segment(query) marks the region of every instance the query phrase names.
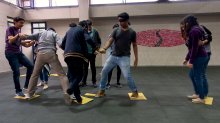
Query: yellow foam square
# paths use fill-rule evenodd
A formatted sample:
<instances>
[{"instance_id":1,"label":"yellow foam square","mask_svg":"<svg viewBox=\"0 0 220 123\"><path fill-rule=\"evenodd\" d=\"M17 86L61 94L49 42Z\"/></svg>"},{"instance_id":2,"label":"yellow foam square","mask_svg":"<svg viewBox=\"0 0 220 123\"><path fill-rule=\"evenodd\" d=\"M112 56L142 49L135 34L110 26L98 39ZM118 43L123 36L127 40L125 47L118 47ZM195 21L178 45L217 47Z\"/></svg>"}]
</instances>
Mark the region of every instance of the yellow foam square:
<instances>
[{"instance_id":1,"label":"yellow foam square","mask_svg":"<svg viewBox=\"0 0 220 123\"><path fill-rule=\"evenodd\" d=\"M57 74L50 74L50 76L60 76Z\"/></svg>"},{"instance_id":2,"label":"yellow foam square","mask_svg":"<svg viewBox=\"0 0 220 123\"><path fill-rule=\"evenodd\" d=\"M130 100L147 100L147 99L144 95L144 94L140 92L139 94L138 92L138 97L131 97L132 93L128 93Z\"/></svg>"},{"instance_id":3,"label":"yellow foam square","mask_svg":"<svg viewBox=\"0 0 220 123\"><path fill-rule=\"evenodd\" d=\"M95 94L89 93L85 93L85 96L95 97L97 95Z\"/></svg>"},{"instance_id":4,"label":"yellow foam square","mask_svg":"<svg viewBox=\"0 0 220 123\"><path fill-rule=\"evenodd\" d=\"M94 100L95 99L84 97L85 96L81 96L82 100L82 103L81 104L83 105L88 103ZM77 103L77 101L75 100L73 101Z\"/></svg>"},{"instance_id":5,"label":"yellow foam square","mask_svg":"<svg viewBox=\"0 0 220 123\"><path fill-rule=\"evenodd\" d=\"M205 100L205 104L208 105L212 105L213 103L213 97L206 97Z\"/></svg>"},{"instance_id":6,"label":"yellow foam square","mask_svg":"<svg viewBox=\"0 0 220 123\"><path fill-rule=\"evenodd\" d=\"M16 99L26 100L28 99L26 97L18 96L13 97ZM40 95L35 94L29 99L28 100L30 100L40 97Z\"/></svg>"},{"instance_id":7,"label":"yellow foam square","mask_svg":"<svg viewBox=\"0 0 220 123\"><path fill-rule=\"evenodd\" d=\"M27 98L20 96L16 96L13 98L17 99L21 99L25 100Z\"/></svg>"}]
</instances>

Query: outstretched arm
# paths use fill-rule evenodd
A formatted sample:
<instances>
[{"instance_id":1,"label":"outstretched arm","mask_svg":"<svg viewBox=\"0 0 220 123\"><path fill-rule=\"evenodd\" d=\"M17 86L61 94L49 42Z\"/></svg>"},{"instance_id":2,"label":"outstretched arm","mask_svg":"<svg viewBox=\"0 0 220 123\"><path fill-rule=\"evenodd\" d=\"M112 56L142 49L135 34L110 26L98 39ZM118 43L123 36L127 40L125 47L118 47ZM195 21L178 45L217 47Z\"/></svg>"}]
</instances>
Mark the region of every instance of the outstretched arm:
<instances>
[{"instance_id":1,"label":"outstretched arm","mask_svg":"<svg viewBox=\"0 0 220 123\"><path fill-rule=\"evenodd\" d=\"M103 47L99 49L99 52L102 53L106 53L106 50L111 46L113 42L113 38L111 38L113 37L109 38L109 40L107 40Z\"/></svg>"}]
</instances>

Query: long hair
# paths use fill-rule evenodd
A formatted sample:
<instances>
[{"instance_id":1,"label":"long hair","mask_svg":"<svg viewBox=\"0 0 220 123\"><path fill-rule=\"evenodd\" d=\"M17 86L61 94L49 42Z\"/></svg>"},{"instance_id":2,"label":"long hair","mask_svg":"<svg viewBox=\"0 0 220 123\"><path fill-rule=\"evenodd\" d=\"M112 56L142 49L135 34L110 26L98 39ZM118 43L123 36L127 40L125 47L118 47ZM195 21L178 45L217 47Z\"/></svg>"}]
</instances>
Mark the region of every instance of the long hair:
<instances>
[{"instance_id":1,"label":"long hair","mask_svg":"<svg viewBox=\"0 0 220 123\"><path fill-rule=\"evenodd\" d=\"M196 17L192 15L186 15L188 16L184 17L182 21L181 21L183 25L185 25L184 29L185 29L186 36L188 36L190 31L191 30L193 26L198 25L199 25L199 24Z\"/></svg>"}]
</instances>

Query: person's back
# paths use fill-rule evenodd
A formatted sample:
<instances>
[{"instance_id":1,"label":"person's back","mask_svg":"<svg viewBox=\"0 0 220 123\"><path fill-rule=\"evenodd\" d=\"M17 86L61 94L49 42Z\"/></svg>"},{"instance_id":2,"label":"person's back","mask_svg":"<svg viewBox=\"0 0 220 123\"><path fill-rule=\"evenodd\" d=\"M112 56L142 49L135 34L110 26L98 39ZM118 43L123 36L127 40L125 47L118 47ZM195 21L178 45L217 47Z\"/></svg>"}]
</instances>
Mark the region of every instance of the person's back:
<instances>
[{"instance_id":1,"label":"person's back","mask_svg":"<svg viewBox=\"0 0 220 123\"><path fill-rule=\"evenodd\" d=\"M38 46L38 50L48 50L52 49L53 50L57 50L56 45L57 42L60 46L61 40L61 38L56 35L58 34L51 30L46 30L42 32L40 37L39 40Z\"/></svg>"},{"instance_id":2,"label":"person's back","mask_svg":"<svg viewBox=\"0 0 220 123\"><path fill-rule=\"evenodd\" d=\"M87 47L84 36L84 32L82 28L78 26L74 26L76 27L71 27L67 32L63 40L61 48L64 49L64 55L67 54L73 54L71 55L77 54L85 57L87 54Z\"/></svg>"},{"instance_id":3,"label":"person's back","mask_svg":"<svg viewBox=\"0 0 220 123\"><path fill-rule=\"evenodd\" d=\"M46 30L42 32L33 34L34 35L30 35L26 38L29 39L38 41L38 46L37 50L40 51L51 51L51 50L55 51L57 50L56 46L56 42L59 46L60 45L62 40L61 39L56 32L51 29L47 29L49 30Z\"/></svg>"}]
</instances>

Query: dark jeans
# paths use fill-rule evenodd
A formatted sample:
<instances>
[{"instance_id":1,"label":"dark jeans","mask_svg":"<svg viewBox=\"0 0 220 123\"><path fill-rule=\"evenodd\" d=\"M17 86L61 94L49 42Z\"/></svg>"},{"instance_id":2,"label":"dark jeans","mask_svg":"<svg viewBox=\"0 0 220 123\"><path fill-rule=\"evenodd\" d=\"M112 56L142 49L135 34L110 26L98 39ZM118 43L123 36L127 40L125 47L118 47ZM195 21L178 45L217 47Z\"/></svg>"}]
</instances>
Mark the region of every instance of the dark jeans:
<instances>
[{"instance_id":1,"label":"dark jeans","mask_svg":"<svg viewBox=\"0 0 220 123\"><path fill-rule=\"evenodd\" d=\"M80 102L82 101L82 99L80 95L80 91L79 84L81 82L83 75L83 66L85 61L82 60L84 59L73 57L68 57L64 59L67 64L68 70L68 76L70 84L70 88L67 91L67 92L69 95L74 94L76 98L77 101Z\"/></svg>"},{"instance_id":2,"label":"dark jeans","mask_svg":"<svg viewBox=\"0 0 220 123\"><path fill-rule=\"evenodd\" d=\"M5 53L5 55L13 72L13 77L16 93L17 93L22 91L20 85L20 79L19 81L20 76L20 72L19 68L20 64L26 67L27 69L26 76L26 80L24 86L24 88L28 88L29 81L33 70L33 65L23 53Z\"/></svg>"},{"instance_id":3,"label":"dark jeans","mask_svg":"<svg viewBox=\"0 0 220 123\"><path fill-rule=\"evenodd\" d=\"M208 60L208 57L200 57L196 58L193 64L193 68L191 69L190 70L189 75L193 84L194 90L197 95L202 99L204 99L205 95L206 97L208 93L208 84L207 79L205 73L206 73L206 69L207 65L206 64Z\"/></svg>"},{"instance_id":4,"label":"dark jeans","mask_svg":"<svg viewBox=\"0 0 220 123\"><path fill-rule=\"evenodd\" d=\"M117 84L120 84L119 80L120 82L121 71L120 67L117 65ZM107 85L109 85L111 80L112 74L114 67L108 74L108 81Z\"/></svg>"},{"instance_id":5,"label":"dark jeans","mask_svg":"<svg viewBox=\"0 0 220 123\"><path fill-rule=\"evenodd\" d=\"M46 83L46 85L48 81L48 77L49 73L45 67L43 67L41 72L40 75L40 79L41 81Z\"/></svg>"},{"instance_id":6,"label":"dark jeans","mask_svg":"<svg viewBox=\"0 0 220 123\"><path fill-rule=\"evenodd\" d=\"M87 62L89 63L85 62L83 72L83 79L82 80L83 84L86 84L88 74L88 70L89 64L90 62L90 66L92 75L92 83L95 84L96 84L96 67L95 63L96 55L94 54L88 54L88 58L89 62Z\"/></svg>"}]
</instances>

